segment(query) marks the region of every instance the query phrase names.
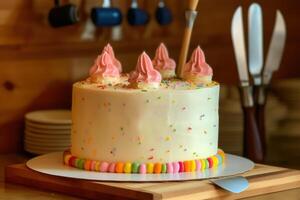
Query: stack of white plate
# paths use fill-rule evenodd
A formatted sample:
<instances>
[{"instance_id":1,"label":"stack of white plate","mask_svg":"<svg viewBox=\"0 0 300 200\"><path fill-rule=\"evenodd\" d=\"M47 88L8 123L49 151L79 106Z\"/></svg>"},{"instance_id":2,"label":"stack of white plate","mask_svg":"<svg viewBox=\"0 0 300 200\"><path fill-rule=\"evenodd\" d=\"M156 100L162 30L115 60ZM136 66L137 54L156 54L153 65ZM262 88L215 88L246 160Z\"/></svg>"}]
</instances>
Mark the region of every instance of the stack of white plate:
<instances>
[{"instance_id":1,"label":"stack of white plate","mask_svg":"<svg viewBox=\"0 0 300 200\"><path fill-rule=\"evenodd\" d=\"M24 149L28 152L35 154L43 154L51 152L67 150L70 146L71 121L71 112L68 110L42 110L40 111L36 111L25 114L25 126L24 145Z\"/></svg>"}]
</instances>

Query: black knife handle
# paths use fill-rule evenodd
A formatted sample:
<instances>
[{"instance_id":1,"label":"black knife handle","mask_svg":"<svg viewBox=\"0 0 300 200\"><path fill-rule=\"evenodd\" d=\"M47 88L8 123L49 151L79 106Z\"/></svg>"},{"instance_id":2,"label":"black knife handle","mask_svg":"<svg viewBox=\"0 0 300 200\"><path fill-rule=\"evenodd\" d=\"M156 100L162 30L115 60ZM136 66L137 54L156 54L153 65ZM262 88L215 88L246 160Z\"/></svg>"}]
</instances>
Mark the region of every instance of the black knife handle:
<instances>
[{"instance_id":1,"label":"black knife handle","mask_svg":"<svg viewBox=\"0 0 300 200\"><path fill-rule=\"evenodd\" d=\"M255 108L253 107L243 107L244 117L244 141L243 139L244 147L243 152L245 156L249 158L255 162L261 163L264 159L264 155L261 141L260 136L255 117Z\"/></svg>"},{"instance_id":2,"label":"black knife handle","mask_svg":"<svg viewBox=\"0 0 300 200\"><path fill-rule=\"evenodd\" d=\"M267 87L263 85L259 85L261 86L254 86L254 93L256 112L255 114L258 126L260 136L262 144L263 152L264 152L264 156L266 155L266 151L267 147L266 144L266 134L265 119L266 121L265 114L266 101L267 93Z\"/></svg>"},{"instance_id":3,"label":"black knife handle","mask_svg":"<svg viewBox=\"0 0 300 200\"><path fill-rule=\"evenodd\" d=\"M252 88L251 86L244 86L240 88L240 92L242 103L242 107L244 115L244 134L243 145L244 143L243 152L244 156L247 157L255 162L263 162L264 158L264 154L262 146L262 142L260 136L259 130L257 125L257 121L255 115L255 111L256 111L254 106Z\"/></svg>"}]
</instances>

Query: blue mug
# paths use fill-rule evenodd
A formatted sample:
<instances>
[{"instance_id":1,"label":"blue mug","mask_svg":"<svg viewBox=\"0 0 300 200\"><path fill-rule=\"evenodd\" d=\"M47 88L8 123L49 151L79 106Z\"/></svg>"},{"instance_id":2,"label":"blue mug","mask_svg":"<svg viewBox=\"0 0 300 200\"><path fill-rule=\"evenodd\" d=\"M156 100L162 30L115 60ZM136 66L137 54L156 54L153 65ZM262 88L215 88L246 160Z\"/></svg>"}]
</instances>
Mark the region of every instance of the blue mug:
<instances>
[{"instance_id":1,"label":"blue mug","mask_svg":"<svg viewBox=\"0 0 300 200\"><path fill-rule=\"evenodd\" d=\"M106 27L109 26L113 26L120 25L122 21L122 15L121 11L117 8L108 8L100 7L96 7L92 9L91 14L91 18L95 26L102 26Z\"/></svg>"},{"instance_id":2,"label":"blue mug","mask_svg":"<svg viewBox=\"0 0 300 200\"><path fill-rule=\"evenodd\" d=\"M172 16L171 10L168 8L164 6L165 7L157 7L155 14L157 22L161 25L167 25L171 23L173 19Z\"/></svg>"},{"instance_id":3,"label":"blue mug","mask_svg":"<svg viewBox=\"0 0 300 200\"><path fill-rule=\"evenodd\" d=\"M141 9L137 8L129 8L127 15L127 19L129 24L134 26L145 25L148 23L150 18L147 12Z\"/></svg>"},{"instance_id":4,"label":"blue mug","mask_svg":"<svg viewBox=\"0 0 300 200\"><path fill-rule=\"evenodd\" d=\"M61 6L59 5L59 1L56 0L55 3L55 7L50 10L48 17L49 24L53 27L61 27L75 24L75 23L79 22L79 14L78 10L76 6L72 4L68 4Z\"/></svg>"}]
</instances>

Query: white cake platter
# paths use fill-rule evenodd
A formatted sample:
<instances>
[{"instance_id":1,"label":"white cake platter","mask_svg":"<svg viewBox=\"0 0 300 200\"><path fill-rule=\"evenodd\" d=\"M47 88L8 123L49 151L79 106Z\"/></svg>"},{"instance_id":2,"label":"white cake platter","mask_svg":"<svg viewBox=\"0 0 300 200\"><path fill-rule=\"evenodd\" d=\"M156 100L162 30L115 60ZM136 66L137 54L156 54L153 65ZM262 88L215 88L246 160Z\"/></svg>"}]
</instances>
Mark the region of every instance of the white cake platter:
<instances>
[{"instance_id":1,"label":"white cake platter","mask_svg":"<svg viewBox=\"0 0 300 200\"><path fill-rule=\"evenodd\" d=\"M63 164L63 152L55 152L33 158L26 163L27 167L35 171L45 174L71 178L80 179L99 181L105 181L128 182L150 182L173 181L179 181L196 180L203 179L216 178L241 174L252 169L254 166L253 162L245 158L230 154L226 154L227 158L225 164L216 168L207 169L203 171L199 172L191 172L172 174L129 174L107 173L95 172L82 170L68 166Z\"/></svg>"}]
</instances>

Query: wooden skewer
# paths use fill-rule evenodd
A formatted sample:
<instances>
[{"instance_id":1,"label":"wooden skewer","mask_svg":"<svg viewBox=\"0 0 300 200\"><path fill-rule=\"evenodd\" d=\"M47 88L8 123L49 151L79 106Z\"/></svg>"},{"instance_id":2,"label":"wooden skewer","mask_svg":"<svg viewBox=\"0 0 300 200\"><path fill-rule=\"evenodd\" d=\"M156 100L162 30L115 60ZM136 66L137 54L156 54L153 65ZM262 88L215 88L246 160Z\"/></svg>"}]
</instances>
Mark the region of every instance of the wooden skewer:
<instances>
[{"instance_id":1,"label":"wooden skewer","mask_svg":"<svg viewBox=\"0 0 300 200\"><path fill-rule=\"evenodd\" d=\"M191 10L195 11L197 7L199 0L189 0L188 5L189 3L188 8L190 10Z\"/></svg>"},{"instance_id":2,"label":"wooden skewer","mask_svg":"<svg viewBox=\"0 0 300 200\"><path fill-rule=\"evenodd\" d=\"M178 65L177 72L178 77L181 77L182 79L182 72L184 64L186 63L188 51L190 43L191 36L192 32L194 19L196 16L193 16L193 19L188 19L187 19L185 28L184 33L181 50L180 52ZM189 0L188 4L188 8L186 12L191 11L196 11L196 10L199 0ZM191 18L191 16L189 17Z\"/></svg>"}]
</instances>

